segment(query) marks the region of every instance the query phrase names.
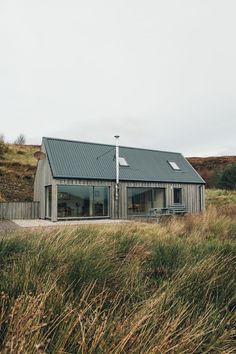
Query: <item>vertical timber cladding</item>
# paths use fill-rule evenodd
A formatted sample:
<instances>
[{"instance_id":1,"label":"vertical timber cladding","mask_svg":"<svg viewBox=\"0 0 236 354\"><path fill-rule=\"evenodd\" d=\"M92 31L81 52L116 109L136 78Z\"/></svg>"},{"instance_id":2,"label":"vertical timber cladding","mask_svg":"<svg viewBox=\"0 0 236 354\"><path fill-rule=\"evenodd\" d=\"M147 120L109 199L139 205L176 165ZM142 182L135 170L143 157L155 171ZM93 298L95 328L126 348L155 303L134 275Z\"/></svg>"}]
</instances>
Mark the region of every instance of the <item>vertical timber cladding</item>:
<instances>
[{"instance_id":1,"label":"vertical timber cladding","mask_svg":"<svg viewBox=\"0 0 236 354\"><path fill-rule=\"evenodd\" d=\"M39 216L39 202L2 202L4 203L0 203L0 220L3 219L13 220L16 219L37 219Z\"/></svg>"},{"instance_id":2,"label":"vertical timber cladding","mask_svg":"<svg viewBox=\"0 0 236 354\"><path fill-rule=\"evenodd\" d=\"M127 218L127 207L128 209L127 200L127 188L132 187L137 187L160 188L165 188L165 192L166 206L174 204L173 195L173 188L182 188L182 193L183 203L187 209L188 213L197 213L201 211L200 208L199 187L203 188L202 189L202 210L204 210L204 185L194 184L187 184L165 183L161 183L139 182L120 182L120 194L119 192L120 198L120 218Z\"/></svg>"},{"instance_id":3,"label":"vertical timber cladding","mask_svg":"<svg viewBox=\"0 0 236 354\"><path fill-rule=\"evenodd\" d=\"M109 214L112 219L116 218L115 217L115 182L111 181L99 180L92 180L72 179L54 179L56 185L83 185L100 186L109 187L109 206L110 212Z\"/></svg>"},{"instance_id":4,"label":"vertical timber cladding","mask_svg":"<svg viewBox=\"0 0 236 354\"><path fill-rule=\"evenodd\" d=\"M53 179L51 169L49 163L47 155L45 160L39 160L38 163L35 177L34 188L34 201L39 201L40 203L39 217L44 219L45 215L45 187L49 185L52 185L53 181ZM46 146L42 145L41 151L45 153L46 153L45 147Z\"/></svg>"},{"instance_id":5,"label":"vertical timber cladding","mask_svg":"<svg viewBox=\"0 0 236 354\"><path fill-rule=\"evenodd\" d=\"M202 188L202 206L204 211L204 185L194 184L183 184L161 183L139 182L123 182L121 181L119 185L119 218L127 219L127 187L137 187L160 188L165 188L165 193L166 205L173 205L173 188L181 188L182 190L183 203L186 207L189 213L196 213L200 212L199 186ZM106 186L110 187L109 199L110 203L110 215L112 219L116 218L115 213L115 182L111 181L93 180L67 179L54 179L53 184L58 185L85 185L102 186ZM57 204L53 206L57 209ZM55 191L56 194L56 188Z\"/></svg>"}]
</instances>

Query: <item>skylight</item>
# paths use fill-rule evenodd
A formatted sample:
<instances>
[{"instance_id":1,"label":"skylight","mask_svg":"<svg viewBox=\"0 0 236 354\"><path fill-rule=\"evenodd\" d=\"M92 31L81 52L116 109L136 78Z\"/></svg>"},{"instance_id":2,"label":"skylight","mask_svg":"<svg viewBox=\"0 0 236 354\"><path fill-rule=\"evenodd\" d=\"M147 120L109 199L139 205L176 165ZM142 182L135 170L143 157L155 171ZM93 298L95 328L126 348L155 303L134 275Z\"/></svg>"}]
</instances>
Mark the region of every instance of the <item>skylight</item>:
<instances>
[{"instance_id":1,"label":"skylight","mask_svg":"<svg viewBox=\"0 0 236 354\"><path fill-rule=\"evenodd\" d=\"M172 161L168 161L168 162L172 168L172 169L176 170L180 170L180 169L176 162Z\"/></svg>"},{"instance_id":2,"label":"skylight","mask_svg":"<svg viewBox=\"0 0 236 354\"><path fill-rule=\"evenodd\" d=\"M123 157L119 157L119 165L122 166L129 166L129 165L125 158Z\"/></svg>"}]
</instances>

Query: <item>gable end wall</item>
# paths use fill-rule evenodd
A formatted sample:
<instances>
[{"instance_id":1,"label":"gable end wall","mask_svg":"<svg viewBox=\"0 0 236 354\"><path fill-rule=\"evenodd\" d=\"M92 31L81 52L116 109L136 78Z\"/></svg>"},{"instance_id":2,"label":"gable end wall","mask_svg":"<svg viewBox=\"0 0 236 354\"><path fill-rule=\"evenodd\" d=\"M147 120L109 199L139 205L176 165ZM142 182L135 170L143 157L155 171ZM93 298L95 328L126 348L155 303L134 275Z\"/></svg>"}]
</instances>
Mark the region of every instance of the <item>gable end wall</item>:
<instances>
[{"instance_id":1,"label":"gable end wall","mask_svg":"<svg viewBox=\"0 0 236 354\"><path fill-rule=\"evenodd\" d=\"M39 201L40 203L40 218L44 218L45 216L45 186L49 185L53 185L53 179L51 170L46 152L45 147L46 146L42 145L40 150L46 154L46 159L38 161L34 184L34 201Z\"/></svg>"}]
</instances>

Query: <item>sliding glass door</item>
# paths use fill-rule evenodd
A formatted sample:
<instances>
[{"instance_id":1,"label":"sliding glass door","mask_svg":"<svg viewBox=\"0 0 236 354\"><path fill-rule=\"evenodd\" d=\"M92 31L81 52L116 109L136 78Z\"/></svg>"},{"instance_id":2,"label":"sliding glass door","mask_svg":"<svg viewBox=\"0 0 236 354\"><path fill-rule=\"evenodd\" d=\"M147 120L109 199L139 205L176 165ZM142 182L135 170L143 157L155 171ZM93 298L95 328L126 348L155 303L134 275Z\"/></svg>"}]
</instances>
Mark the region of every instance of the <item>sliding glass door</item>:
<instances>
[{"instance_id":1,"label":"sliding glass door","mask_svg":"<svg viewBox=\"0 0 236 354\"><path fill-rule=\"evenodd\" d=\"M163 188L143 188L139 187L135 188L131 187L132 188L127 188L128 206L128 215L147 215L150 208L161 208L165 207L165 189Z\"/></svg>"},{"instance_id":2,"label":"sliding glass door","mask_svg":"<svg viewBox=\"0 0 236 354\"><path fill-rule=\"evenodd\" d=\"M74 185L70 186L64 185L58 185L58 218L70 218L103 217L109 217L109 187L86 186L82 185Z\"/></svg>"}]
</instances>

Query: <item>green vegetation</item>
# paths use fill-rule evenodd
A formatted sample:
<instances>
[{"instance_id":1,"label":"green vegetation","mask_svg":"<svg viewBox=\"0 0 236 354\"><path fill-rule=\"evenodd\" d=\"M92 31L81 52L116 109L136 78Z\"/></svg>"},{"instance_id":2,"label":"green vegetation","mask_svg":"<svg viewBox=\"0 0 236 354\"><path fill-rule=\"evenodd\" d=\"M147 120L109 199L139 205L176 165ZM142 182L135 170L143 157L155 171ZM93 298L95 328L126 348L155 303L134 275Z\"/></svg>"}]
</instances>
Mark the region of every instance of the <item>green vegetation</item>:
<instances>
[{"instance_id":1,"label":"green vegetation","mask_svg":"<svg viewBox=\"0 0 236 354\"><path fill-rule=\"evenodd\" d=\"M206 205L207 207L213 205L218 207L219 208L226 208L224 207L230 208L230 207L234 208L236 205L236 190L232 191L219 189L210 189L206 190Z\"/></svg>"},{"instance_id":2,"label":"green vegetation","mask_svg":"<svg viewBox=\"0 0 236 354\"><path fill-rule=\"evenodd\" d=\"M4 354L11 353L164 353L235 353L236 322L236 191L207 190L207 210L205 214L172 219L170 222L157 224L133 223L108 226L87 226L16 231L16 233L0 235L0 352ZM30 200L32 194L33 178L37 161L33 157L33 153L38 150L38 146L3 145L7 147L0 158L0 200Z\"/></svg>"},{"instance_id":3,"label":"green vegetation","mask_svg":"<svg viewBox=\"0 0 236 354\"><path fill-rule=\"evenodd\" d=\"M173 219L167 223L156 224L134 223L119 225L67 227L19 231L15 234L2 236L0 246L0 352L5 353L177 353L235 353L236 319L236 206L220 209L210 206L205 214Z\"/></svg>"},{"instance_id":4,"label":"green vegetation","mask_svg":"<svg viewBox=\"0 0 236 354\"><path fill-rule=\"evenodd\" d=\"M33 155L35 151L39 150L39 146L27 145L7 144L8 148L7 152L4 156L4 161L11 164L16 163L23 165L28 165L35 166L37 165L37 161L34 157Z\"/></svg>"},{"instance_id":5,"label":"green vegetation","mask_svg":"<svg viewBox=\"0 0 236 354\"><path fill-rule=\"evenodd\" d=\"M218 187L224 189L232 190L236 190L236 164L232 164L225 169L220 176L218 184Z\"/></svg>"}]
</instances>

